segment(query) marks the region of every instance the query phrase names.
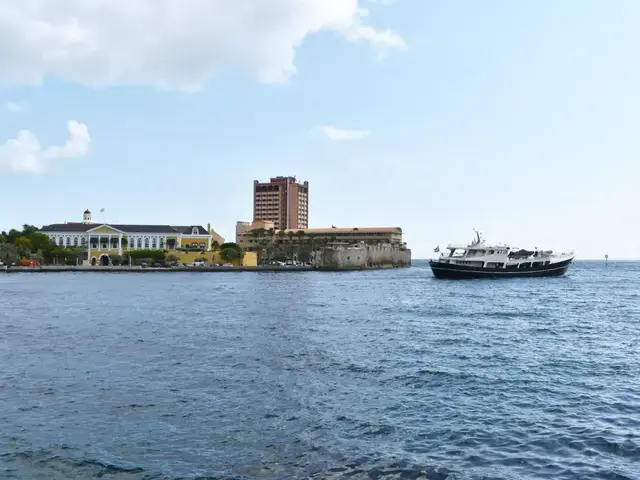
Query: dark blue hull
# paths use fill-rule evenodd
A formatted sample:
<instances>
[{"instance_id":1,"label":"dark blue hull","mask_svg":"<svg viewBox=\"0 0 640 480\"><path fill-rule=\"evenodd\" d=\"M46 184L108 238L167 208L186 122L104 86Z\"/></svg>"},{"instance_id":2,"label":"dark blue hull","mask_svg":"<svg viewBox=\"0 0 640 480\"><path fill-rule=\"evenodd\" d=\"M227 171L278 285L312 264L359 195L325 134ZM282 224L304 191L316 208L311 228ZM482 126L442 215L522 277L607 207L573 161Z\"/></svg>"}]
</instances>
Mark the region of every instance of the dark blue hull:
<instances>
[{"instance_id":1,"label":"dark blue hull","mask_svg":"<svg viewBox=\"0 0 640 480\"><path fill-rule=\"evenodd\" d=\"M483 268L464 265L448 264L435 261L430 261L430 266L435 277L439 279L468 279L491 278L553 277L564 276L573 260L572 258L561 262L554 263L547 265L524 268L513 269L505 268Z\"/></svg>"}]
</instances>

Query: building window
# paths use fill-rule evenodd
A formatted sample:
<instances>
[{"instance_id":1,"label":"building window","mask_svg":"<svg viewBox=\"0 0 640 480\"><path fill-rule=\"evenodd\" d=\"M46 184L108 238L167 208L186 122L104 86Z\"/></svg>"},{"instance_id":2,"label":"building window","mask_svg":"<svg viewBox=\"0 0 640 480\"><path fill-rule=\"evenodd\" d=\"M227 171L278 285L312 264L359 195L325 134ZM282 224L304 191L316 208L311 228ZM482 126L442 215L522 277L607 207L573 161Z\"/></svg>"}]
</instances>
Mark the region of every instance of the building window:
<instances>
[{"instance_id":1,"label":"building window","mask_svg":"<svg viewBox=\"0 0 640 480\"><path fill-rule=\"evenodd\" d=\"M156 238L152 238L151 244L152 248L152 249L156 249L157 247Z\"/></svg>"},{"instance_id":2,"label":"building window","mask_svg":"<svg viewBox=\"0 0 640 480\"><path fill-rule=\"evenodd\" d=\"M63 246L64 242L63 241L63 237L59 237L58 240L58 244L59 246Z\"/></svg>"},{"instance_id":3,"label":"building window","mask_svg":"<svg viewBox=\"0 0 640 480\"><path fill-rule=\"evenodd\" d=\"M199 229L197 227L193 227L192 230L192 235L199 235Z\"/></svg>"},{"instance_id":4,"label":"building window","mask_svg":"<svg viewBox=\"0 0 640 480\"><path fill-rule=\"evenodd\" d=\"M164 238L160 238L159 241L159 247L160 249L164 249L165 247L165 243Z\"/></svg>"},{"instance_id":5,"label":"building window","mask_svg":"<svg viewBox=\"0 0 640 480\"><path fill-rule=\"evenodd\" d=\"M142 248L142 240L141 238L137 238L137 248L140 249Z\"/></svg>"},{"instance_id":6,"label":"building window","mask_svg":"<svg viewBox=\"0 0 640 480\"><path fill-rule=\"evenodd\" d=\"M73 243L74 247L77 247L78 245L78 238L76 237L73 238Z\"/></svg>"},{"instance_id":7,"label":"building window","mask_svg":"<svg viewBox=\"0 0 640 480\"><path fill-rule=\"evenodd\" d=\"M145 249L149 249L149 238L147 237L145 237L144 242Z\"/></svg>"},{"instance_id":8,"label":"building window","mask_svg":"<svg viewBox=\"0 0 640 480\"><path fill-rule=\"evenodd\" d=\"M66 238L66 246L71 246L71 237L69 236L67 237Z\"/></svg>"},{"instance_id":9,"label":"building window","mask_svg":"<svg viewBox=\"0 0 640 480\"><path fill-rule=\"evenodd\" d=\"M86 246L87 242L87 241L86 237L82 237L81 240L81 244L82 246Z\"/></svg>"}]
</instances>

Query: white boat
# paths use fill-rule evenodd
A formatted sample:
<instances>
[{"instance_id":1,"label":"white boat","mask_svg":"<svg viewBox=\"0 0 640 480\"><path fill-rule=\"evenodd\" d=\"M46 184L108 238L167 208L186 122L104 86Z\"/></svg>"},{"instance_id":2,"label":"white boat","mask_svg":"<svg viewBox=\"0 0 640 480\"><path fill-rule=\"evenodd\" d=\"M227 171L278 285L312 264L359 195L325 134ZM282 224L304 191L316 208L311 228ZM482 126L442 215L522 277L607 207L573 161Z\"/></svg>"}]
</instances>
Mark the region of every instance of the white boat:
<instances>
[{"instance_id":1,"label":"white boat","mask_svg":"<svg viewBox=\"0 0 640 480\"><path fill-rule=\"evenodd\" d=\"M565 275L575 256L574 251L557 253L552 250L528 250L501 244L487 244L481 237L480 233L475 230L476 236L470 244L448 245L438 258L430 260L430 266L435 277L441 279L501 278L522 277L555 277Z\"/></svg>"}]
</instances>

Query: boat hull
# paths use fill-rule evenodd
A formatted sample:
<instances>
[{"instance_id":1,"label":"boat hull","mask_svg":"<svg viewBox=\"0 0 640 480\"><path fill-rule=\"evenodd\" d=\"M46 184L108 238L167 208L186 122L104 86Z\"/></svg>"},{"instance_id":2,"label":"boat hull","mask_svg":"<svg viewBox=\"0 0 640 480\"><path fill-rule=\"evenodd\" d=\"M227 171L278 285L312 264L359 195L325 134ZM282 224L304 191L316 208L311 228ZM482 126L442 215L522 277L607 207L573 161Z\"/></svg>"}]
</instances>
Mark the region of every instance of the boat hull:
<instances>
[{"instance_id":1,"label":"boat hull","mask_svg":"<svg viewBox=\"0 0 640 480\"><path fill-rule=\"evenodd\" d=\"M482 268L470 266L443 263L431 260L430 266L434 275L437 279L468 279L491 278L555 277L564 276L573 260L573 258L568 259L542 266L511 270L503 268Z\"/></svg>"}]
</instances>

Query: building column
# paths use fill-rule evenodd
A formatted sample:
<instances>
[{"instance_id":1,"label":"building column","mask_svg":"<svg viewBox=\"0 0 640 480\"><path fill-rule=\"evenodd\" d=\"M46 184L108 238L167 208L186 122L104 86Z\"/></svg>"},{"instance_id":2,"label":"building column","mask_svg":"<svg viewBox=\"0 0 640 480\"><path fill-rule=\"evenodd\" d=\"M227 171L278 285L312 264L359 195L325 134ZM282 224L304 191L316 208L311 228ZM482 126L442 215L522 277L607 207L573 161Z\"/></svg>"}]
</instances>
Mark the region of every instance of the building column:
<instances>
[{"instance_id":1,"label":"building column","mask_svg":"<svg viewBox=\"0 0 640 480\"><path fill-rule=\"evenodd\" d=\"M91 234L89 234L87 240L87 260L89 266L91 263Z\"/></svg>"},{"instance_id":2,"label":"building column","mask_svg":"<svg viewBox=\"0 0 640 480\"><path fill-rule=\"evenodd\" d=\"M122 234L119 234L118 239L118 255L122 256L123 252L122 251Z\"/></svg>"},{"instance_id":3,"label":"building column","mask_svg":"<svg viewBox=\"0 0 640 480\"><path fill-rule=\"evenodd\" d=\"M108 246L107 250L110 251L111 249L111 239L112 237L110 233L108 236L108 242L107 246Z\"/></svg>"}]
</instances>

